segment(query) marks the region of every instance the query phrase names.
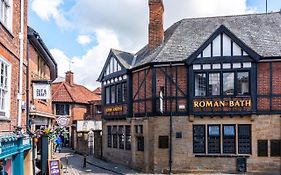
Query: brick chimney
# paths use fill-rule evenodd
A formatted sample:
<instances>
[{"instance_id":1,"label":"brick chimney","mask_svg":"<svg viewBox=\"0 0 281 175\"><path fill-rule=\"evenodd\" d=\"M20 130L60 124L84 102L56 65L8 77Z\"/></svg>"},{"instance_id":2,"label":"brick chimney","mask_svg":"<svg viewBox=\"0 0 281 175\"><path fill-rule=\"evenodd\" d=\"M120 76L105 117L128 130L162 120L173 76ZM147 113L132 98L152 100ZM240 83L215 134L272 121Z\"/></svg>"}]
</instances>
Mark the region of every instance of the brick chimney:
<instances>
[{"instance_id":1,"label":"brick chimney","mask_svg":"<svg viewBox=\"0 0 281 175\"><path fill-rule=\"evenodd\" d=\"M164 8L162 0L149 0L149 34L148 32L149 41L148 43L149 51L151 51L153 50L160 45L161 45L164 39L163 19Z\"/></svg>"},{"instance_id":2,"label":"brick chimney","mask_svg":"<svg viewBox=\"0 0 281 175\"><path fill-rule=\"evenodd\" d=\"M68 71L67 70L65 77L65 81L71 85L72 86L74 82L73 73L74 72Z\"/></svg>"}]
</instances>

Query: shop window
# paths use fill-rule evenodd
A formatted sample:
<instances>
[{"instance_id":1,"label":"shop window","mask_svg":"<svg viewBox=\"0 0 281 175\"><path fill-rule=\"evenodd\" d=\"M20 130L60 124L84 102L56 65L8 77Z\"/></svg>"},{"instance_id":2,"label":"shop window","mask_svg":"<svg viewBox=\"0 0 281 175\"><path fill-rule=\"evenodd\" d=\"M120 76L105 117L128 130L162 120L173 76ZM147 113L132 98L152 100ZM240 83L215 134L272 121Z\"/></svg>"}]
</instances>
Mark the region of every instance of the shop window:
<instances>
[{"instance_id":1,"label":"shop window","mask_svg":"<svg viewBox=\"0 0 281 175\"><path fill-rule=\"evenodd\" d=\"M197 73L199 74L195 74L195 96L206 96L206 74L204 73Z\"/></svg>"},{"instance_id":2,"label":"shop window","mask_svg":"<svg viewBox=\"0 0 281 175\"><path fill-rule=\"evenodd\" d=\"M193 125L193 153L205 153L205 125Z\"/></svg>"},{"instance_id":3,"label":"shop window","mask_svg":"<svg viewBox=\"0 0 281 175\"><path fill-rule=\"evenodd\" d=\"M237 75L237 95L249 95L249 72L238 72Z\"/></svg>"},{"instance_id":4,"label":"shop window","mask_svg":"<svg viewBox=\"0 0 281 175\"><path fill-rule=\"evenodd\" d=\"M267 157L268 155L268 141L266 140L258 140L258 149L257 153L258 151L258 156L263 157Z\"/></svg>"},{"instance_id":5,"label":"shop window","mask_svg":"<svg viewBox=\"0 0 281 175\"><path fill-rule=\"evenodd\" d=\"M117 148L117 142L118 144L117 135L117 126L113 126L112 132L113 138L113 148Z\"/></svg>"},{"instance_id":6,"label":"shop window","mask_svg":"<svg viewBox=\"0 0 281 175\"><path fill-rule=\"evenodd\" d=\"M280 145L281 140L270 140L270 148L271 152L270 150L270 155L273 157L277 156L281 156L280 151L281 153L281 143Z\"/></svg>"},{"instance_id":7,"label":"shop window","mask_svg":"<svg viewBox=\"0 0 281 175\"><path fill-rule=\"evenodd\" d=\"M138 136L137 139L137 151L144 151L144 137L142 136Z\"/></svg>"},{"instance_id":8,"label":"shop window","mask_svg":"<svg viewBox=\"0 0 281 175\"><path fill-rule=\"evenodd\" d=\"M209 76L209 85L208 87L209 91L209 95L215 96L216 95L220 95L220 73L210 73Z\"/></svg>"},{"instance_id":9,"label":"shop window","mask_svg":"<svg viewBox=\"0 0 281 175\"><path fill-rule=\"evenodd\" d=\"M125 126L125 149L127 150L131 150L131 130L130 126Z\"/></svg>"},{"instance_id":10,"label":"shop window","mask_svg":"<svg viewBox=\"0 0 281 175\"><path fill-rule=\"evenodd\" d=\"M220 153L220 126L218 125L208 125L208 153Z\"/></svg>"},{"instance_id":11,"label":"shop window","mask_svg":"<svg viewBox=\"0 0 281 175\"><path fill-rule=\"evenodd\" d=\"M228 154L234 154L236 153L235 140L235 125L223 125L223 153Z\"/></svg>"},{"instance_id":12,"label":"shop window","mask_svg":"<svg viewBox=\"0 0 281 175\"><path fill-rule=\"evenodd\" d=\"M56 115L69 115L69 104L56 104Z\"/></svg>"},{"instance_id":13,"label":"shop window","mask_svg":"<svg viewBox=\"0 0 281 175\"><path fill-rule=\"evenodd\" d=\"M112 146L112 133L111 126L107 126L107 133L108 131L107 140L107 145L110 149Z\"/></svg>"},{"instance_id":14,"label":"shop window","mask_svg":"<svg viewBox=\"0 0 281 175\"><path fill-rule=\"evenodd\" d=\"M125 137L124 126L119 126L118 129L118 135L119 149L124 149L124 144L125 138L124 140Z\"/></svg>"},{"instance_id":15,"label":"shop window","mask_svg":"<svg viewBox=\"0 0 281 175\"><path fill-rule=\"evenodd\" d=\"M164 149L169 148L169 137L167 136L159 136L159 147L160 149Z\"/></svg>"},{"instance_id":16,"label":"shop window","mask_svg":"<svg viewBox=\"0 0 281 175\"><path fill-rule=\"evenodd\" d=\"M241 154L250 154L251 152L251 125L250 125L244 124L246 125L238 125L238 153Z\"/></svg>"}]
</instances>

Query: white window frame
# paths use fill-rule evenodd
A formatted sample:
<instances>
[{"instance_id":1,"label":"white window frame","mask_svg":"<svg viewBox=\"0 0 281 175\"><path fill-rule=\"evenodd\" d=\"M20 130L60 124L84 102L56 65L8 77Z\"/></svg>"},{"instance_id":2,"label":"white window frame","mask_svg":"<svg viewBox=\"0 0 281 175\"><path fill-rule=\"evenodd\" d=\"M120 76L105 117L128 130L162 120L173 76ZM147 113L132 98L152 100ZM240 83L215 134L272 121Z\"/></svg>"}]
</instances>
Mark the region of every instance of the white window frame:
<instances>
[{"instance_id":1,"label":"white window frame","mask_svg":"<svg viewBox=\"0 0 281 175\"><path fill-rule=\"evenodd\" d=\"M1 72L1 65L3 64L7 66L7 77L6 75L4 82L3 80L3 85L2 87L0 83L0 90L3 91L1 90L6 90L5 96L5 100L3 106L4 104L4 108L3 110L1 105L2 101L2 98L0 98L0 112L4 112L5 114L4 116L0 116L0 120L3 119L9 119L10 117L11 108L10 110L11 94L11 65L4 57L0 55L0 81L1 83L1 77L2 79ZM5 85L5 80L6 82L6 88ZM5 73L5 70L4 71ZM1 94L2 96L2 93Z\"/></svg>"},{"instance_id":2,"label":"white window frame","mask_svg":"<svg viewBox=\"0 0 281 175\"><path fill-rule=\"evenodd\" d=\"M13 0L0 0L0 20L1 24L7 28L11 33L12 31L12 23L13 15L12 17L13 13ZM6 8L6 12L4 9L4 4Z\"/></svg>"}]
</instances>

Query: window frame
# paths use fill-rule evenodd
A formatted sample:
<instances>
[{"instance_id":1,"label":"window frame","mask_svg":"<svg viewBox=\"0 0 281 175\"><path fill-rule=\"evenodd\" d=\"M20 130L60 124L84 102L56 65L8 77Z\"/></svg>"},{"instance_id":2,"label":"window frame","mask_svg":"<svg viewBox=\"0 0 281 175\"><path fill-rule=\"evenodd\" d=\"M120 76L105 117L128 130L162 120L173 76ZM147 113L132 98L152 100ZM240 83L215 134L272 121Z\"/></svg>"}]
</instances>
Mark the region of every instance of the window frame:
<instances>
[{"instance_id":1,"label":"window frame","mask_svg":"<svg viewBox=\"0 0 281 175\"><path fill-rule=\"evenodd\" d=\"M268 148L269 144L268 146L268 140L257 140L257 156L260 157L268 157L269 155Z\"/></svg>"},{"instance_id":2,"label":"window frame","mask_svg":"<svg viewBox=\"0 0 281 175\"><path fill-rule=\"evenodd\" d=\"M222 124L222 153L225 154L236 154L236 125L234 124ZM233 144L234 149L233 152L226 152L225 149L225 143L226 145L225 140L226 138L224 137L230 137L230 136L226 136L225 133L225 126L233 126L234 130L234 136L231 137L235 137L231 139L235 140L234 141L234 146Z\"/></svg>"},{"instance_id":3,"label":"window frame","mask_svg":"<svg viewBox=\"0 0 281 175\"><path fill-rule=\"evenodd\" d=\"M208 150L208 154L221 154L221 125L219 124L211 124L207 125L207 142L208 140L207 144ZM209 130L210 127L213 127L216 126L219 128L219 135L217 136L211 136L214 137L218 138L219 146L218 152L210 152L211 148L210 150L210 143L211 145L210 140L210 136L211 138Z\"/></svg>"},{"instance_id":4,"label":"window frame","mask_svg":"<svg viewBox=\"0 0 281 175\"><path fill-rule=\"evenodd\" d=\"M56 110L55 111L55 115L60 115L67 116L65 115L69 116L70 114L70 104L62 103L56 103L55 106ZM62 111L63 109L63 113L57 113L58 109L58 106L63 108ZM67 109L68 107L68 111Z\"/></svg>"},{"instance_id":5,"label":"window frame","mask_svg":"<svg viewBox=\"0 0 281 175\"><path fill-rule=\"evenodd\" d=\"M8 31L12 33L13 19L13 0L1 0L0 3L0 22ZM5 9L4 11L4 7L7 7ZM4 5L5 3L5 6Z\"/></svg>"},{"instance_id":6,"label":"window frame","mask_svg":"<svg viewBox=\"0 0 281 175\"><path fill-rule=\"evenodd\" d=\"M206 127L205 125L195 124L197 125L193 125L193 153L196 154L205 154L206 152ZM198 152L196 151L195 153L195 148L194 150L195 146L195 141L194 143L195 137L195 131L194 133L195 127L203 127L203 139L202 139L204 143L203 144L203 150L202 152Z\"/></svg>"},{"instance_id":7,"label":"window frame","mask_svg":"<svg viewBox=\"0 0 281 175\"><path fill-rule=\"evenodd\" d=\"M0 101L0 120L3 119L5 120L10 118L11 95L11 71L12 67L11 63L6 60L1 54L0 56L0 82L1 82L3 78L3 84L0 84L0 96L1 94ZM1 68L2 70L2 65L4 65L3 70L3 77L2 75ZM2 92L6 93L5 94L4 97Z\"/></svg>"},{"instance_id":8,"label":"window frame","mask_svg":"<svg viewBox=\"0 0 281 175\"><path fill-rule=\"evenodd\" d=\"M236 68L232 69L232 63L230 69L226 69L220 68L222 69L217 69L201 70L203 69L197 70L193 70L193 94L193 98L204 98L215 97L213 98L220 97L231 97L235 96L236 97L240 97L251 96L251 75L252 69L250 68ZM210 78L209 74L220 73L220 94L218 95L211 95L209 91L209 84ZM233 94L228 95L224 95L224 85L223 74L225 73L234 73L234 90ZM242 95L238 94L238 73L244 73L242 72L247 72L248 74L248 92L250 93ZM196 95L196 87L195 78L197 74L204 74L206 75L205 88L205 95Z\"/></svg>"}]
</instances>

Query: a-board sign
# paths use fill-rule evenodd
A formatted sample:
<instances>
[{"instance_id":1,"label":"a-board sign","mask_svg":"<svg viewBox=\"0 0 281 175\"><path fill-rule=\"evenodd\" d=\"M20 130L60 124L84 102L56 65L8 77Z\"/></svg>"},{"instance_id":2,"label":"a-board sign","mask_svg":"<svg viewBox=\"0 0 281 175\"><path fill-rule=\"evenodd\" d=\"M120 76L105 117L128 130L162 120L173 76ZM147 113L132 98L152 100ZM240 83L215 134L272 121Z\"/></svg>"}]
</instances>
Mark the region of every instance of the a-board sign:
<instances>
[{"instance_id":1,"label":"a-board sign","mask_svg":"<svg viewBox=\"0 0 281 175\"><path fill-rule=\"evenodd\" d=\"M48 160L49 175L59 175L61 174L60 167L60 160L56 159L50 159L52 160Z\"/></svg>"}]
</instances>

